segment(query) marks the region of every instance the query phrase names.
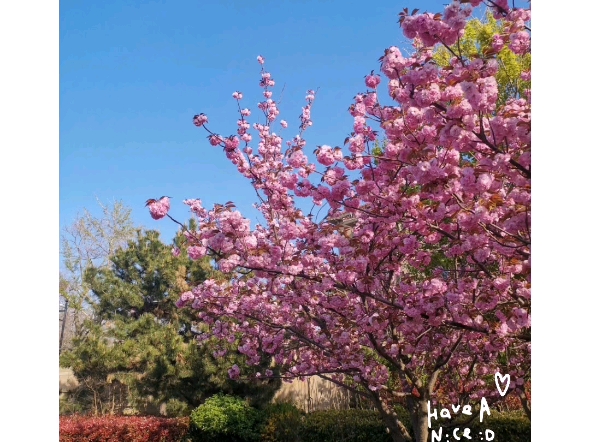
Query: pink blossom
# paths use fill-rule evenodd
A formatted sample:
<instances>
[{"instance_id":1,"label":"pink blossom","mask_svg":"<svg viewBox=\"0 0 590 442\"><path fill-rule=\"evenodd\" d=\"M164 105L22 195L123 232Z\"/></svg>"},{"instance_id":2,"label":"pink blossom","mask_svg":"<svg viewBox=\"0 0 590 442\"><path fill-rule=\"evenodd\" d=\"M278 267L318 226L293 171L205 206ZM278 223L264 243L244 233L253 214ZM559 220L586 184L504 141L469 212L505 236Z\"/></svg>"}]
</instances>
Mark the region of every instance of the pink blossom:
<instances>
[{"instance_id":1,"label":"pink blossom","mask_svg":"<svg viewBox=\"0 0 590 442\"><path fill-rule=\"evenodd\" d=\"M145 206L148 206L150 214L153 219L158 220L166 216L170 209L170 201L168 197L163 197L158 200L148 200Z\"/></svg>"},{"instance_id":2,"label":"pink blossom","mask_svg":"<svg viewBox=\"0 0 590 442\"><path fill-rule=\"evenodd\" d=\"M240 92L237 91L233 93L232 96L234 98L237 100L241 100L243 98L243 94Z\"/></svg>"},{"instance_id":3,"label":"pink blossom","mask_svg":"<svg viewBox=\"0 0 590 442\"><path fill-rule=\"evenodd\" d=\"M208 122L208 119L206 115L202 113L201 114L195 115L193 118L193 122L195 126L199 127Z\"/></svg>"},{"instance_id":4,"label":"pink blossom","mask_svg":"<svg viewBox=\"0 0 590 442\"><path fill-rule=\"evenodd\" d=\"M493 182L493 178L488 174L484 173L478 176L477 182L479 189L479 190L484 192L490 189L491 186Z\"/></svg>"},{"instance_id":5,"label":"pink blossom","mask_svg":"<svg viewBox=\"0 0 590 442\"><path fill-rule=\"evenodd\" d=\"M234 364L228 371L229 377L234 380L235 380L239 379L240 373L240 368L236 365Z\"/></svg>"},{"instance_id":6,"label":"pink blossom","mask_svg":"<svg viewBox=\"0 0 590 442\"><path fill-rule=\"evenodd\" d=\"M194 300L195 296L194 295L191 291L187 291L183 293L182 294L177 302L176 301L176 305L179 309L190 303Z\"/></svg>"},{"instance_id":7,"label":"pink blossom","mask_svg":"<svg viewBox=\"0 0 590 442\"><path fill-rule=\"evenodd\" d=\"M215 134L208 136L209 140L209 141L212 146L216 146L222 143L223 141L222 137L216 134Z\"/></svg>"},{"instance_id":8,"label":"pink blossom","mask_svg":"<svg viewBox=\"0 0 590 442\"><path fill-rule=\"evenodd\" d=\"M504 41L500 35L496 34L492 36L492 48L495 52L499 52L503 47L504 45Z\"/></svg>"},{"instance_id":9,"label":"pink blossom","mask_svg":"<svg viewBox=\"0 0 590 442\"><path fill-rule=\"evenodd\" d=\"M231 149L229 150L237 149L239 146L239 138L235 136L229 136L231 137L225 139L225 145L226 149Z\"/></svg>"},{"instance_id":10,"label":"pink blossom","mask_svg":"<svg viewBox=\"0 0 590 442\"><path fill-rule=\"evenodd\" d=\"M402 69L405 67L406 61L402 55L400 50L396 47L390 47L386 52L382 62L381 70L388 78L393 79L397 79Z\"/></svg>"},{"instance_id":11,"label":"pink blossom","mask_svg":"<svg viewBox=\"0 0 590 442\"><path fill-rule=\"evenodd\" d=\"M224 273L228 273L232 271L238 265L240 261L240 257L236 254L233 254L229 256L229 257L221 259L218 263L220 271Z\"/></svg>"},{"instance_id":12,"label":"pink blossom","mask_svg":"<svg viewBox=\"0 0 590 442\"><path fill-rule=\"evenodd\" d=\"M379 75L374 75L372 72L371 75L365 77L365 83L369 89L376 89L379 84L381 80Z\"/></svg>"},{"instance_id":13,"label":"pink blossom","mask_svg":"<svg viewBox=\"0 0 590 442\"><path fill-rule=\"evenodd\" d=\"M184 204L188 205L191 211L200 216L203 216L206 212L202 205L202 201L199 199L188 199L183 201Z\"/></svg>"},{"instance_id":14,"label":"pink blossom","mask_svg":"<svg viewBox=\"0 0 590 442\"><path fill-rule=\"evenodd\" d=\"M265 59L263 59L265 58L259 55L258 57L257 55L257 60L261 65L264 64Z\"/></svg>"},{"instance_id":15,"label":"pink blossom","mask_svg":"<svg viewBox=\"0 0 590 442\"><path fill-rule=\"evenodd\" d=\"M521 55L528 52L530 44L530 36L528 32L524 31L521 31L517 33L510 36L510 41L509 48L516 54Z\"/></svg>"},{"instance_id":16,"label":"pink blossom","mask_svg":"<svg viewBox=\"0 0 590 442\"><path fill-rule=\"evenodd\" d=\"M189 258L193 260L197 260L205 256L206 254L206 248L202 246L192 246L188 247L187 251Z\"/></svg>"}]
</instances>

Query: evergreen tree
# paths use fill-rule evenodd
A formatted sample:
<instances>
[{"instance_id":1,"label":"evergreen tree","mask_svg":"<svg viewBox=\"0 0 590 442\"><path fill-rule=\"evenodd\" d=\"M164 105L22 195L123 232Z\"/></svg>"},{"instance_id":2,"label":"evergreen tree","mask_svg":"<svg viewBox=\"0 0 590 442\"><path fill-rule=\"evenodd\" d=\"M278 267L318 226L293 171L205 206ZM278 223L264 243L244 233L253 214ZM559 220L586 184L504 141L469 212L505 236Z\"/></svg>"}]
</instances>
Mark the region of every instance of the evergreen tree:
<instances>
[{"instance_id":1,"label":"evergreen tree","mask_svg":"<svg viewBox=\"0 0 590 442\"><path fill-rule=\"evenodd\" d=\"M166 245L160 240L158 232L137 230L135 239L115 252L111 267L88 268L85 278L96 300L94 321L87 324L88 332L86 336L75 340L73 350L64 354L61 359L62 366L70 366L81 381L80 401L96 412L120 412L128 403L137 409L146 411L149 404L167 403L167 412L184 414L200 404L208 397L219 392L249 398L254 405L262 405L270 400L279 385L279 381L232 380L228 378L228 370L242 358L235 348L226 347L223 358L213 357L215 342L202 343L198 338L209 330L186 311L175 308L175 303L183 292L209 278L228 278L212 268L208 258L194 261L184 254L174 257L174 246ZM261 361L264 366L244 374L246 378L269 368L269 361ZM180 245L184 237L180 234L174 239L175 246Z\"/></svg>"}]
</instances>

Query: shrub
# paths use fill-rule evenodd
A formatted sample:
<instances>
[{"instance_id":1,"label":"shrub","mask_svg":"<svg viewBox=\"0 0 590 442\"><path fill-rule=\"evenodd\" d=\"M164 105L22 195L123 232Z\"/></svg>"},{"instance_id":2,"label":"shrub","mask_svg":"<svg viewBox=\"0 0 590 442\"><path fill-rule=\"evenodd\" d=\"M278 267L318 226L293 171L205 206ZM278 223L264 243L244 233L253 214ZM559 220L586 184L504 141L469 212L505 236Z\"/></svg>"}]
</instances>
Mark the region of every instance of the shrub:
<instances>
[{"instance_id":1,"label":"shrub","mask_svg":"<svg viewBox=\"0 0 590 442\"><path fill-rule=\"evenodd\" d=\"M491 416L484 420L480 427L483 428L489 428L493 430L495 434L495 440L500 440L504 442L522 442L531 440L531 423L527 416L521 412L510 412L499 415Z\"/></svg>"},{"instance_id":2,"label":"shrub","mask_svg":"<svg viewBox=\"0 0 590 442\"><path fill-rule=\"evenodd\" d=\"M505 442L529 442L531 439L531 424L529 420L523 412L515 411L500 413L496 413L492 410L491 416L484 415L483 422L479 423L479 415L471 423L464 425L453 426L443 430L443 434L450 434L454 428L460 428L459 434L462 434L463 428L467 427L471 429L471 436L474 440L481 438L480 432L484 435L486 429L494 431L494 440ZM434 429L438 431L438 426L433 425Z\"/></svg>"},{"instance_id":3,"label":"shrub","mask_svg":"<svg viewBox=\"0 0 590 442\"><path fill-rule=\"evenodd\" d=\"M248 404L245 400L236 397L220 394L211 397L203 404L193 411L191 415L191 422L193 426L193 432L200 442L246 442L258 440L259 436L260 412Z\"/></svg>"},{"instance_id":4,"label":"shrub","mask_svg":"<svg viewBox=\"0 0 590 442\"><path fill-rule=\"evenodd\" d=\"M302 421L302 425L300 429L301 441L306 442L318 441L329 442L388 442L391 440L379 415L376 411L368 410L350 409L352 410L339 410L321 411L315 412L305 416Z\"/></svg>"},{"instance_id":5,"label":"shrub","mask_svg":"<svg viewBox=\"0 0 590 442\"><path fill-rule=\"evenodd\" d=\"M268 406L264 411L266 418L265 424L261 431L260 442L301 442L300 430L302 423L303 412L291 403L276 403Z\"/></svg>"},{"instance_id":6,"label":"shrub","mask_svg":"<svg viewBox=\"0 0 590 442\"><path fill-rule=\"evenodd\" d=\"M189 419L170 419L151 417L104 416L100 417L75 416L60 417L60 442L178 442L185 438L189 430Z\"/></svg>"},{"instance_id":7,"label":"shrub","mask_svg":"<svg viewBox=\"0 0 590 442\"><path fill-rule=\"evenodd\" d=\"M300 417L300 426L297 428L297 421L293 416L287 424L288 419L281 420L277 419L285 429L292 425L290 432L292 439L282 438L276 432L274 439L270 434L270 423L274 421L270 417L263 432L264 442L282 441L305 442L321 441L326 442L383 442L391 440L377 411L352 409L342 410L319 411ZM480 424L478 416L470 424L454 426L443 429L443 440L447 440L444 435L451 435L454 428L460 428L459 436L463 434L463 428L470 428L473 440L480 439L480 431L483 435L486 429L492 430L495 435L494 440L499 440L505 442L529 442L531 438L530 420L521 412L510 412L500 413L492 411L492 415L484 418ZM404 409L398 408L397 412L405 426L410 429L410 435L413 436L409 415ZM432 428L438 432L439 425L434 424Z\"/></svg>"}]
</instances>

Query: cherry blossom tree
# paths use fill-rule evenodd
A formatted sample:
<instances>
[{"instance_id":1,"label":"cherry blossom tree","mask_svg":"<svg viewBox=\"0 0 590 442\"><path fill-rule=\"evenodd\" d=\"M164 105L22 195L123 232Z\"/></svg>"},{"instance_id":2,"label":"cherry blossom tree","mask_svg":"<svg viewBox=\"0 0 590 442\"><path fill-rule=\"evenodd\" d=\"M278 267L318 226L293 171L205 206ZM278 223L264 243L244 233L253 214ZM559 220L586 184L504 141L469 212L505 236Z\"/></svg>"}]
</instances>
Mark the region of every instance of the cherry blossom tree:
<instances>
[{"instance_id":1,"label":"cherry blossom tree","mask_svg":"<svg viewBox=\"0 0 590 442\"><path fill-rule=\"evenodd\" d=\"M308 90L297 134L287 142L272 130L278 123L286 129L271 91L275 82L260 56L264 100L257 104L265 119L260 123L251 123L251 110L242 107L242 93L234 92L239 114L237 134L225 137L210 130L206 114L195 115L194 125L207 131L210 144L220 148L256 190L265 225L252 226L230 202L207 210L197 198L184 201L198 221L198 228L185 231L190 258L212 257L221 271L234 274L229 282L208 280L182 294L178 307L192 307L199 319L210 326L210 336L237 343L251 366L259 363L263 354L271 355L287 380L317 375L359 393L374 403L395 441L411 441L410 430L403 425L393 405L401 401L409 411L415 440L422 442L428 439L428 406L475 403L485 396L489 404L502 399L493 381L496 371L512 375L507 396L523 393L530 374L530 261L531 147L530 90L499 103L496 77L499 67L496 55L506 46L518 56L530 52L530 9L512 9L506 1L452 1L440 14L402 11L399 19L405 36L412 40L414 52L406 58L397 47L388 47L381 59L381 73L365 76L366 92L359 93L350 108L354 130L341 147L321 146L313 151L317 161L312 160L303 135L312 124L311 110L316 94ZM466 57L456 45L474 8L484 3L504 25L485 54ZM154 219L169 216L169 199L147 201ZM447 67L433 62L433 50L441 45L453 54ZM320 222L313 216L323 204L329 207L328 216ZM377 160L372 148L376 139L385 139ZM315 208L307 215L301 208L306 201ZM229 370L232 377L240 377L240 366Z\"/></svg>"}]
</instances>

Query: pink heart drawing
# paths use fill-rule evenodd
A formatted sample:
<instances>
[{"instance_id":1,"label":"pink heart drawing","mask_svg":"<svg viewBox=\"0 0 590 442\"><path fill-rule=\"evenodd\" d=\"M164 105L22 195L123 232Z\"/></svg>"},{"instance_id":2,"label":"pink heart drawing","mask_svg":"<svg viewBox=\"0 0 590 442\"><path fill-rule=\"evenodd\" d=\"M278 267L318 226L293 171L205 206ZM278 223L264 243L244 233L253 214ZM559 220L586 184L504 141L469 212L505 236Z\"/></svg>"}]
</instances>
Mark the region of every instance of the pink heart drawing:
<instances>
[{"instance_id":1,"label":"pink heart drawing","mask_svg":"<svg viewBox=\"0 0 590 442\"><path fill-rule=\"evenodd\" d=\"M510 384L510 375L508 374L502 375L498 372L496 373L495 374L495 381L497 388L499 392L502 397L505 396ZM500 386L499 381L502 383L506 382L505 388L503 390Z\"/></svg>"}]
</instances>

